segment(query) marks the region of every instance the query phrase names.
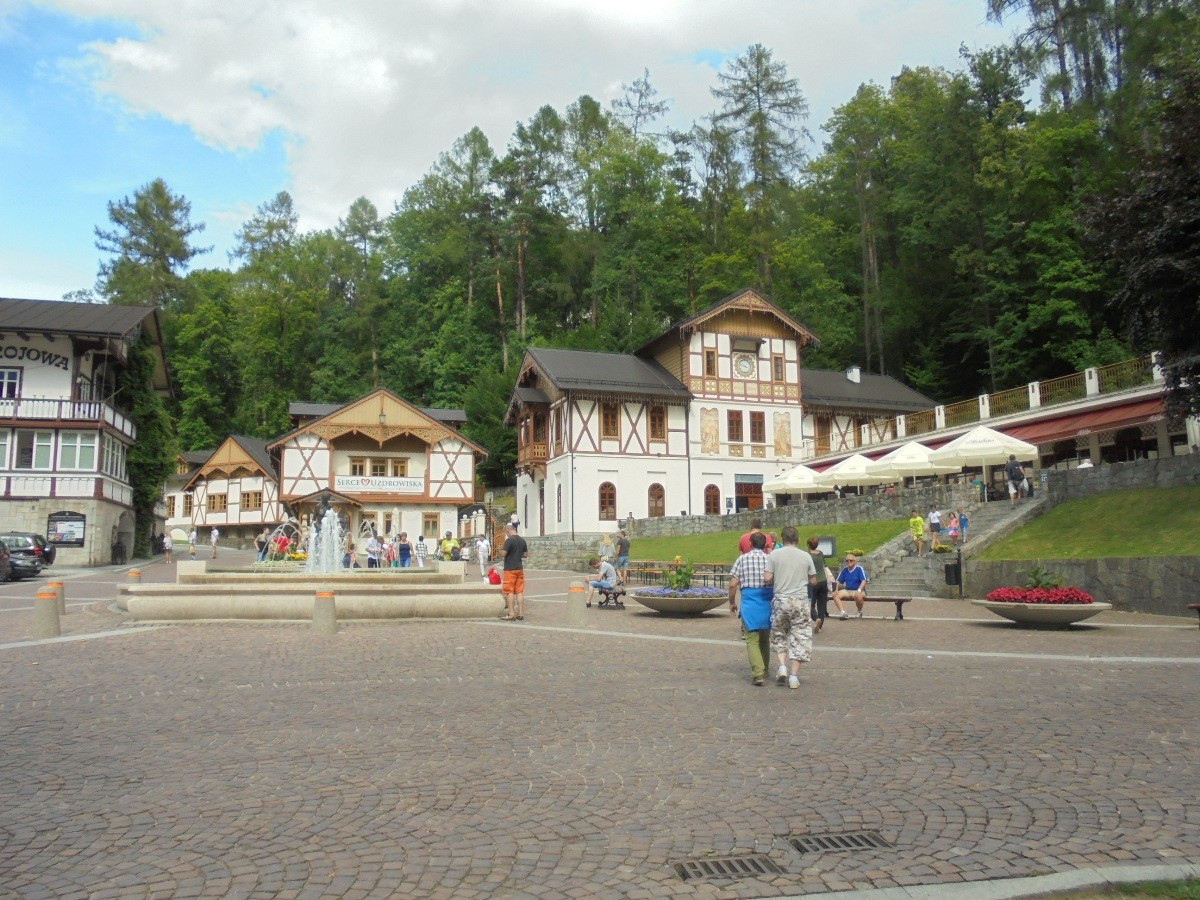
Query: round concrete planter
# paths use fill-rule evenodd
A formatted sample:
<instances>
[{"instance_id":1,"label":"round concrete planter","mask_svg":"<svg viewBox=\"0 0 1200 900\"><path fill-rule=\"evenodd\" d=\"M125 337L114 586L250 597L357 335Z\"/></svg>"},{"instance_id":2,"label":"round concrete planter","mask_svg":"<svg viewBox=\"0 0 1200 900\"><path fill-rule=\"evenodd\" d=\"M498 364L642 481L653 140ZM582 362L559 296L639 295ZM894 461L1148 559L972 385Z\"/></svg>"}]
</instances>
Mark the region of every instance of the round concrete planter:
<instances>
[{"instance_id":1,"label":"round concrete planter","mask_svg":"<svg viewBox=\"0 0 1200 900\"><path fill-rule=\"evenodd\" d=\"M661 613L679 615L698 615L729 602L727 594L711 597L701 597L689 596L675 597L652 595L644 595L634 592L628 596L639 604Z\"/></svg>"},{"instance_id":2,"label":"round concrete planter","mask_svg":"<svg viewBox=\"0 0 1200 900\"><path fill-rule=\"evenodd\" d=\"M1055 628L1065 628L1073 623L1085 620L1099 613L1112 609L1112 603L1096 602L1088 604L1060 604L1007 602L972 599L973 604L981 606L996 614L1019 624Z\"/></svg>"}]
</instances>

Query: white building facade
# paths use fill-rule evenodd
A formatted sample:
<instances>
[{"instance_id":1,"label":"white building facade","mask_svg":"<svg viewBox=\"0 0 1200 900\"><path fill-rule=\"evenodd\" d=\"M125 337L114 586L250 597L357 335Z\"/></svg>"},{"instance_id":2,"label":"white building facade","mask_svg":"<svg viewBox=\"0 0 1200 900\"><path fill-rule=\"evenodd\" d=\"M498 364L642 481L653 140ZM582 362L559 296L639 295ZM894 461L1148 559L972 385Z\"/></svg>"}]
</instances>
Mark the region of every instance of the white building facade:
<instances>
[{"instance_id":1,"label":"white building facade","mask_svg":"<svg viewBox=\"0 0 1200 900\"><path fill-rule=\"evenodd\" d=\"M150 308L109 306L52 301L0 299L0 516L7 530L40 533L57 545L57 560L69 565L97 565L120 558L132 548L134 538L133 489L128 479L127 454L137 437L136 424L121 409L118 376L125 367L131 347L145 332L151 337L157 356L152 386L164 396L170 394L156 311Z\"/></svg>"},{"instance_id":2,"label":"white building facade","mask_svg":"<svg viewBox=\"0 0 1200 900\"><path fill-rule=\"evenodd\" d=\"M518 429L517 513L528 536L612 532L620 519L670 515L721 514L763 506L762 484L812 454L812 430L806 434L802 395L802 351L816 339L805 327L757 293L747 289L678 324L631 355L534 348L527 352L505 420ZM901 408L918 409L929 400L912 391Z\"/></svg>"}]
</instances>

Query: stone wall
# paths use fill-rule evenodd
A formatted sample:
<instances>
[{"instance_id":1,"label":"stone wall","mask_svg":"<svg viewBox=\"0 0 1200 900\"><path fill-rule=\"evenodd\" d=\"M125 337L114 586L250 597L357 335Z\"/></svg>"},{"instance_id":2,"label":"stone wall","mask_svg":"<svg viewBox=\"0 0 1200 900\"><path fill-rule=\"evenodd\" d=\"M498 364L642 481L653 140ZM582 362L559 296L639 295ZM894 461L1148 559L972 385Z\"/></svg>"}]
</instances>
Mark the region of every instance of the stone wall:
<instances>
[{"instance_id":1,"label":"stone wall","mask_svg":"<svg viewBox=\"0 0 1200 900\"><path fill-rule=\"evenodd\" d=\"M86 515L84 546L61 545L57 547L55 566L92 566L110 564L114 532L120 527L122 513L128 512L131 520L132 512L114 503L93 498L62 497L23 500L13 499L0 504L0 521L4 530L16 532L31 532L46 536L48 516L52 513L68 510ZM133 548L127 546L127 553Z\"/></svg>"},{"instance_id":2,"label":"stone wall","mask_svg":"<svg viewBox=\"0 0 1200 900\"><path fill-rule=\"evenodd\" d=\"M1104 464L1098 467L1048 472L1047 493L1055 503L1112 491L1153 488L1167 488L1200 483L1200 454L1192 454L1112 464Z\"/></svg>"},{"instance_id":3,"label":"stone wall","mask_svg":"<svg viewBox=\"0 0 1200 900\"><path fill-rule=\"evenodd\" d=\"M968 505L976 496L970 485L953 484L905 488L892 495L874 494L811 502L721 516L669 516L649 519L627 520L625 525L631 539L638 538L735 531L740 533L748 530L751 519L762 519L765 530L776 531L789 524L801 527L828 524L896 519L908 519L914 507L923 516L933 504L942 509Z\"/></svg>"},{"instance_id":4,"label":"stone wall","mask_svg":"<svg viewBox=\"0 0 1200 900\"><path fill-rule=\"evenodd\" d=\"M1080 588L1101 601L1114 603L1114 609L1175 616L1191 615L1186 606L1196 600L1196 586L1200 581L1200 557L1164 557L1156 558L1050 559L1008 561L973 561L965 565L966 573L965 587L968 596L981 599L990 591L1002 586L1024 586L1027 580L1024 570L1039 566L1049 571L1065 585Z\"/></svg>"}]
</instances>

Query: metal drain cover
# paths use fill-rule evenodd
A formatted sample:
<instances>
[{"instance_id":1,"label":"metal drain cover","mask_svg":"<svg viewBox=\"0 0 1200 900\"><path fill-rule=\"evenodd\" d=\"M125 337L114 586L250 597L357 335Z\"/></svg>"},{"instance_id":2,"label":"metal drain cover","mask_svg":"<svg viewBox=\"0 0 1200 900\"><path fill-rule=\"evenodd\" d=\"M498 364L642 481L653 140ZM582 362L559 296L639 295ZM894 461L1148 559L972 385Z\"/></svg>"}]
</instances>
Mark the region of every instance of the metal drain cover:
<instances>
[{"instance_id":1,"label":"metal drain cover","mask_svg":"<svg viewBox=\"0 0 1200 900\"><path fill-rule=\"evenodd\" d=\"M844 852L873 849L888 848L893 846L876 831L861 831L857 832L814 834L793 837L789 838L789 842L799 853L821 853Z\"/></svg>"},{"instance_id":2,"label":"metal drain cover","mask_svg":"<svg viewBox=\"0 0 1200 900\"><path fill-rule=\"evenodd\" d=\"M695 859L674 863L673 867L680 878L684 880L704 880L733 879L783 873L782 869L765 854L749 855Z\"/></svg>"}]
</instances>

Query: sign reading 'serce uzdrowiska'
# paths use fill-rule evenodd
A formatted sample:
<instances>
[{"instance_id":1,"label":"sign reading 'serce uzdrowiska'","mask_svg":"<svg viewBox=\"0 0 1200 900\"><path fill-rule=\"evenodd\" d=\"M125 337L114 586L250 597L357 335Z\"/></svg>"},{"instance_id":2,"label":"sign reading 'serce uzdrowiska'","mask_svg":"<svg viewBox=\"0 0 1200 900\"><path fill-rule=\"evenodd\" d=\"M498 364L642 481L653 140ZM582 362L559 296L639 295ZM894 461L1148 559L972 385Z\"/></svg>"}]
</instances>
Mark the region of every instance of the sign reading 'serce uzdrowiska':
<instances>
[{"instance_id":1,"label":"sign reading 'serce uzdrowiska'","mask_svg":"<svg viewBox=\"0 0 1200 900\"><path fill-rule=\"evenodd\" d=\"M333 489L338 492L345 493L424 493L425 487L424 479L415 477L349 476L335 476Z\"/></svg>"}]
</instances>

